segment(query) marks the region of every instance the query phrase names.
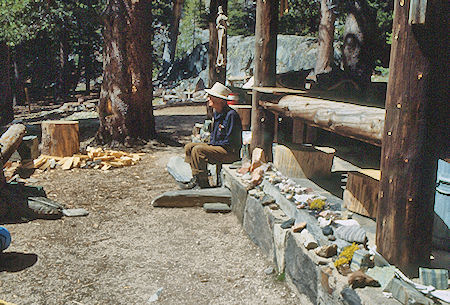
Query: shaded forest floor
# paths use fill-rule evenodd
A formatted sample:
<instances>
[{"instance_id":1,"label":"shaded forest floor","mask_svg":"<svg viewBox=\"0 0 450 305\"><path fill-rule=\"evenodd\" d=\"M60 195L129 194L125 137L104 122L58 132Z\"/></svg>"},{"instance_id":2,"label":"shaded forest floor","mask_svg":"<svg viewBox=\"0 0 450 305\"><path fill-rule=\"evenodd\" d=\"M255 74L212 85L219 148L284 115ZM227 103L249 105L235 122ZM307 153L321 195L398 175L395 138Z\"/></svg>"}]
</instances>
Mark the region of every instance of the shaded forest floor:
<instances>
[{"instance_id":1,"label":"shaded forest floor","mask_svg":"<svg viewBox=\"0 0 450 305\"><path fill-rule=\"evenodd\" d=\"M89 169L73 169L69 171L58 169L33 174L34 184L43 186L49 198L56 200L71 208L85 208L91 213L85 218L63 218L59 220L36 220L26 223L6 224L13 237L12 245L0 258L0 299L19 304L144 304L161 286L163 290L158 304L298 304L298 300L285 283L277 280L276 274L266 275L263 271L272 264L248 238L233 214L207 214L200 208L166 209L153 208L150 204L152 198L163 192L175 189L176 185L164 167L171 156L183 154L183 144L189 141L193 123L203 121L205 112L204 106L190 107L173 107L155 111L157 127L166 143L156 141L143 148L146 153L137 165L108 171ZM82 133L93 134L94 125L90 124L90 130L80 129Z\"/></svg>"}]
</instances>

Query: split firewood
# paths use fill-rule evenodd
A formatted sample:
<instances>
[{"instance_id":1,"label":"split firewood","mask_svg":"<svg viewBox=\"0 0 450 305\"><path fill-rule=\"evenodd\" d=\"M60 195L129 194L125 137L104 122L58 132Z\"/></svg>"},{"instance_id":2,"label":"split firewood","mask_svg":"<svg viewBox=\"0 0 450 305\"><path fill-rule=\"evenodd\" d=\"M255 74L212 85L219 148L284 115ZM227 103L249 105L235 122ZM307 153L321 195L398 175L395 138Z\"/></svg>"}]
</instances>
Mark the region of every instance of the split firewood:
<instances>
[{"instance_id":1,"label":"split firewood","mask_svg":"<svg viewBox=\"0 0 450 305\"><path fill-rule=\"evenodd\" d=\"M137 163L145 153L130 153L122 151L104 150L101 148L87 148L87 155L75 154L71 157L61 157L45 155L42 155L27 166L35 169L46 170L57 165L61 167L62 169L67 170L74 168L84 168L88 167L96 169L107 170L113 168L118 168L126 166L131 166L137 164Z\"/></svg>"}]
</instances>

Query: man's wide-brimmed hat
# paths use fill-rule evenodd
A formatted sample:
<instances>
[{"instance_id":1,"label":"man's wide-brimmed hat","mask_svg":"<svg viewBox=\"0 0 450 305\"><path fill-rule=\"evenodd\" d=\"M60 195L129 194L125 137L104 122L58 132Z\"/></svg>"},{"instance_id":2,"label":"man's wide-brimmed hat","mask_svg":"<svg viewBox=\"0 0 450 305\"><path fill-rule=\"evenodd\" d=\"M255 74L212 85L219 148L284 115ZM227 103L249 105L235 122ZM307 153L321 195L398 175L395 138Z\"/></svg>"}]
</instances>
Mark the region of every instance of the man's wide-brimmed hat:
<instances>
[{"instance_id":1,"label":"man's wide-brimmed hat","mask_svg":"<svg viewBox=\"0 0 450 305\"><path fill-rule=\"evenodd\" d=\"M223 99L228 100L229 96L230 92L231 93L233 92L228 88L222 84L218 82L217 82L209 89L205 89L206 92L210 95Z\"/></svg>"}]
</instances>

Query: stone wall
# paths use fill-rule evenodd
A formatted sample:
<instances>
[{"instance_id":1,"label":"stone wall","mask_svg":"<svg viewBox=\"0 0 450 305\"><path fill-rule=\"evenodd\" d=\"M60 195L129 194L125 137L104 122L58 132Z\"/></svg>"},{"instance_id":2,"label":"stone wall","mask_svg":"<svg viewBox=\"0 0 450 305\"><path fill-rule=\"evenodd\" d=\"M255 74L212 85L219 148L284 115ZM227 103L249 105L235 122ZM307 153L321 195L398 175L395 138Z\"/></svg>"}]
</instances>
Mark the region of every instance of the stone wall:
<instances>
[{"instance_id":1,"label":"stone wall","mask_svg":"<svg viewBox=\"0 0 450 305\"><path fill-rule=\"evenodd\" d=\"M288 285L298 292L301 304L319 304L323 305L338 304L380 304L389 305L400 304L394 300L385 298L379 288L370 288L360 289L355 291L348 287L347 278L339 274L330 259L321 258L315 254L313 250L306 250L300 233L293 233L291 229L283 229L280 224L291 218L300 219L308 224L308 229L314 237L319 245L326 245L326 238L318 227L314 218L303 211L295 209L287 211L288 207L286 202L282 202L284 197L275 198L280 208L276 209L263 205L261 200L248 195L244 185L239 177L235 176L235 172L225 165L223 169L223 179L225 186L231 190L232 196L232 208L249 237L277 267L279 274L284 274ZM266 193L270 192L272 196L276 197L275 190L270 188L271 184L265 184L263 189ZM360 303L354 303L349 299L353 297ZM322 195L331 196L326 191L322 190ZM330 197L330 201L339 199Z\"/></svg>"}]
</instances>

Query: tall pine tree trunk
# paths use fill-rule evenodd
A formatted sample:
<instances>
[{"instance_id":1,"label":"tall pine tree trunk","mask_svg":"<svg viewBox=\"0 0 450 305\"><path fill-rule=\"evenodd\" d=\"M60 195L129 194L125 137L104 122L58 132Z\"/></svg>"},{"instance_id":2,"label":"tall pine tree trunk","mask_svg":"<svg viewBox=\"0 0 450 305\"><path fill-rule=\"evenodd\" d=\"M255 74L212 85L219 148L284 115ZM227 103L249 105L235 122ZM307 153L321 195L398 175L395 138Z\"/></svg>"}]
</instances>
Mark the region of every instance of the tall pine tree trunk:
<instances>
[{"instance_id":1,"label":"tall pine tree trunk","mask_svg":"<svg viewBox=\"0 0 450 305\"><path fill-rule=\"evenodd\" d=\"M326 4L330 1L325 0L321 0L321 18L319 28L318 42L319 42L317 59L314 71L315 75L330 72L332 69L332 65L334 57L334 49L333 45L334 39L334 30L335 28L334 23L336 19L336 16L329 5Z\"/></svg>"},{"instance_id":2,"label":"tall pine tree trunk","mask_svg":"<svg viewBox=\"0 0 450 305\"><path fill-rule=\"evenodd\" d=\"M69 77L68 65L69 47L68 34L65 26L63 26L59 35L59 42L60 46L59 55L59 72L57 82L57 93L56 100L65 102L68 94L69 88L69 84L68 75Z\"/></svg>"},{"instance_id":3,"label":"tall pine tree trunk","mask_svg":"<svg viewBox=\"0 0 450 305\"><path fill-rule=\"evenodd\" d=\"M13 104L14 106L19 105L24 105L25 103L25 97L24 84L21 73L18 58L20 58L20 51L19 47L16 47L15 50L14 54L12 57L13 64L14 70L14 75L13 96Z\"/></svg>"},{"instance_id":4,"label":"tall pine tree trunk","mask_svg":"<svg viewBox=\"0 0 450 305\"><path fill-rule=\"evenodd\" d=\"M89 95L91 90L90 85L92 68L91 57L91 50L90 46L86 45L84 45L82 49L82 55L84 66L84 74L86 90L85 89L85 94Z\"/></svg>"},{"instance_id":5,"label":"tall pine tree trunk","mask_svg":"<svg viewBox=\"0 0 450 305\"><path fill-rule=\"evenodd\" d=\"M152 105L152 49L151 45L152 35L151 0L136 1L132 0L109 0L104 15L105 26L104 31L104 62L103 81L101 89L99 107L100 127L96 137L101 143L119 143L130 144L139 139L149 139L155 137L155 126Z\"/></svg>"},{"instance_id":6,"label":"tall pine tree trunk","mask_svg":"<svg viewBox=\"0 0 450 305\"><path fill-rule=\"evenodd\" d=\"M10 82L10 54L9 47L4 42L0 42L0 126L7 124L13 120L13 107L12 94Z\"/></svg>"},{"instance_id":7,"label":"tall pine tree trunk","mask_svg":"<svg viewBox=\"0 0 450 305\"><path fill-rule=\"evenodd\" d=\"M160 77L164 78L167 74L170 67L173 63L175 58L176 48L177 41L179 33L179 26L184 0L173 0L172 18L170 28L168 40L165 45L163 55L163 62L162 67L160 73Z\"/></svg>"}]
</instances>

